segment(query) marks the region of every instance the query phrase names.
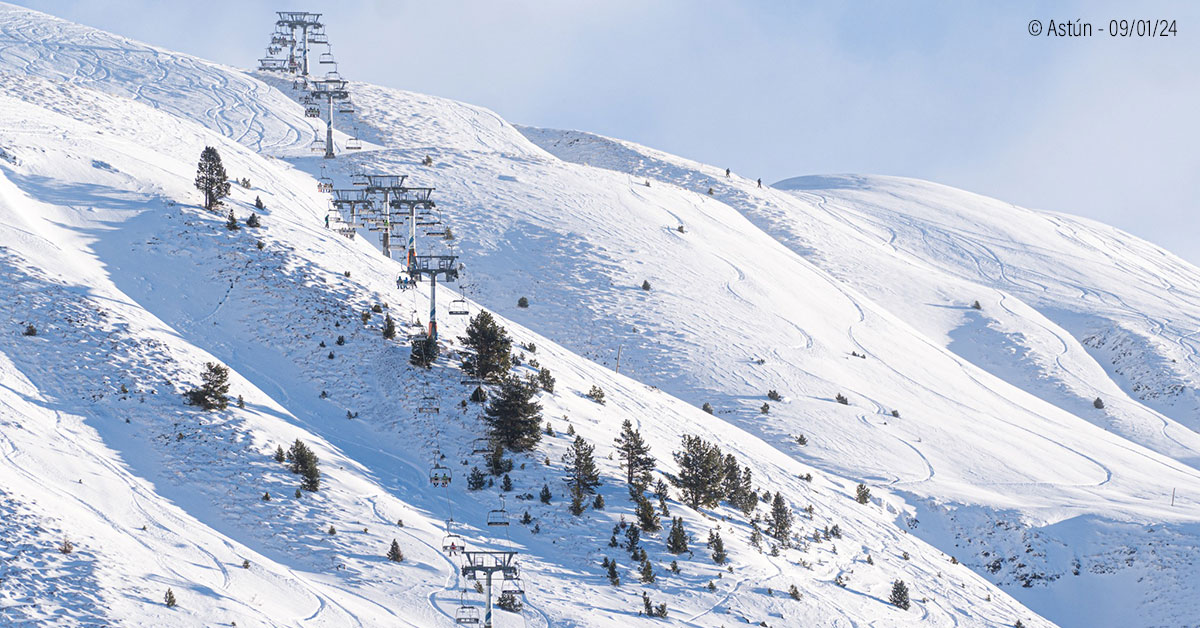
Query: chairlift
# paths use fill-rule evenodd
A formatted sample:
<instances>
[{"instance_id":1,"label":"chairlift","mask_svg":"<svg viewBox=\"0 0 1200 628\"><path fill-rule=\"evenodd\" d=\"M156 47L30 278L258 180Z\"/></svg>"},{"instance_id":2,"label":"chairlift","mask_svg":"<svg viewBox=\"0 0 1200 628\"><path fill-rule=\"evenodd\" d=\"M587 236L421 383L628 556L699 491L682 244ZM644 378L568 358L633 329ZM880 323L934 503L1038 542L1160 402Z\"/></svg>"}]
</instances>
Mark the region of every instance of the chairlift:
<instances>
[{"instance_id":1,"label":"chairlift","mask_svg":"<svg viewBox=\"0 0 1200 628\"><path fill-rule=\"evenodd\" d=\"M321 114L319 107L315 106L306 107L304 113L306 118L319 118Z\"/></svg>"},{"instance_id":2,"label":"chairlift","mask_svg":"<svg viewBox=\"0 0 1200 628\"><path fill-rule=\"evenodd\" d=\"M343 80L339 72L335 69L328 71L325 75L325 81L341 81Z\"/></svg>"},{"instance_id":3,"label":"chairlift","mask_svg":"<svg viewBox=\"0 0 1200 628\"><path fill-rule=\"evenodd\" d=\"M336 63L331 52L325 52L320 54L319 59L319 63L328 65Z\"/></svg>"},{"instance_id":4,"label":"chairlift","mask_svg":"<svg viewBox=\"0 0 1200 628\"><path fill-rule=\"evenodd\" d=\"M509 524L507 511L505 510L503 500L500 508L489 511L486 522L488 526L508 526Z\"/></svg>"},{"instance_id":5,"label":"chairlift","mask_svg":"<svg viewBox=\"0 0 1200 628\"><path fill-rule=\"evenodd\" d=\"M523 595L525 593L522 581L518 576L514 575L511 576L506 573L502 581L501 588L501 594Z\"/></svg>"},{"instance_id":6,"label":"chairlift","mask_svg":"<svg viewBox=\"0 0 1200 628\"><path fill-rule=\"evenodd\" d=\"M430 481L432 485L443 487L448 486L451 482L452 478L450 469L438 463L436 463L430 473Z\"/></svg>"},{"instance_id":7,"label":"chairlift","mask_svg":"<svg viewBox=\"0 0 1200 628\"><path fill-rule=\"evenodd\" d=\"M359 173L351 174L351 181L352 185L359 186L364 186L368 185L368 179L366 174Z\"/></svg>"},{"instance_id":8,"label":"chairlift","mask_svg":"<svg viewBox=\"0 0 1200 628\"><path fill-rule=\"evenodd\" d=\"M362 143L360 139L356 137L351 137L346 140L345 149L348 150L361 150L363 147Z\"/></svg>"},{"instance_id":9,"label":"chairlift","mask_svg":"<svg viewBox=\"0 0 1200 628\"><path fill-rule=\"evenodd\" d=\"M325 151L325 143L323 139L316 137L310 144L310 150L315 151Z\"/></svg>"},{"instance_id":10,"label":"chairlift","mask_svg":"<svg viewBox=\"0 0 1200 628\"><path fill-rule=\"evenodd\" d=\"M334 185L332 179L326 176L323 176L318 179L318 192L329 193L333 191Z\"/></svg>"},{"instance_id":11,"label":"chairlift","mask_svg":"<svg viewBox=\"0 0 1200 628\"><path fill-rule=\"evenodd\" d=\"M449 315L460 316L469 315L468 306L466 300L462 298L451 300L448 311Z\"/></svg>"},{"instance_id":12,"label":"chairlift","mask_svg":"<svg viewBox=\"0 0 1200 628\"><path fill-rule=\"evenodd\" d=\"M347 100L341 103L338 108L338 112L342 114L351 114L356 113L352 103Z\"/></svg>"},{"instance_id":13,"label":"chairlift","mask_svg":"<svg viewBox=\"0 0 1200 628\"><path fill-rule=\"evenodd\" d=\"M448 552L453 555L465 550L465 542L461 536L455 533L450 533L443 538L442 545L442 550Z\"/></svg>"},{"instance_id":14,"label":"chairlift","mask_svg":"<svg viewBox=\"0 0 1200 628\"><path fill-rule=\"evenodd\" d=\"M457 624L472 625L477 625L481 623L479 609L476 607L468 605L465 598L465 590L460 599L460 605L456 611L455 616L455 621Z\"/></svg>"}]
</instances>

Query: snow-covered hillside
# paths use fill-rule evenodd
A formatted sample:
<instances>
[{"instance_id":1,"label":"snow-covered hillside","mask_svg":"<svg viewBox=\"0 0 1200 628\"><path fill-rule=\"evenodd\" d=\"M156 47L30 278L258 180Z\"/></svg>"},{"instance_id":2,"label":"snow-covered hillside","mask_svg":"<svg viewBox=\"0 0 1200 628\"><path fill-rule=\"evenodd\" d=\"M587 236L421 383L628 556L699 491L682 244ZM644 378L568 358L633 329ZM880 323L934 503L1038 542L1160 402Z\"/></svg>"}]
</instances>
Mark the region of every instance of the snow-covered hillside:
<instances>
[{"instance_id":1,"label":"snow-covered hillside","mask_svg":"<svg viewBox=\"0 0 1200 628\"><path fill-rule=\"evenodd\" d=\"M1200 527L1195 344L1197 270L1123 234L1070 217L1051 215L1073 249L1038 230L1045 216L930 184L877 178L796 180L774 189L644 147L581 133L515 128L488 110L429 96L352 82L359 134L375 146L331 161L302 155L316 130L283 81L209 63L8 5L0 9L0 258L6 330L0 342L0 620L33 625L451 625L459 603L481 604L442 543L448 518L472 548L520 551L525 611L496 613L499 626L770 625L1178 625L1200 615L1191 565ZM516 374L531 374L534 360L558 379L539 399L550 427L535 453L515 456L507 529L484 525L504 493L498 485L468 492L467 471L484 465L472 442L486 433L457 362L465 319L443 316L443 358L429 371L409 365L407 338L429 307L424 291L396 291L402 265L379 254L371 231L349 240L323 227L327 203L314 178L323 169L343 188L359 172L408 174L415 185L431 185L466 272L437 299L444 305L458 290L493 313L524 348ZM758 552L747 517L729 505L698 511L668 500L690 533L693 556L667 553L664 531L643 537L657 582L638 583L638 562L608 541L619 521L637 521L612 452L613 438L627 418L642 430L666 478L684 433L711 439L752 469L756 487L783 495L797 516L794 547ZM194 163L205 145L217 146L236 185L226 209L245 220L260 197L263 228L226 231L223 217L198 208ZM571 516L562 477L569 428L597 446L606 508ZM244 406L206 413L181 401L208 361L225 364ZM304 493L271 453L300 438L322 459L323 489ZM714 565L702 543L712 529L724 536L731 563ZM915 604L906 612L887 603L894 579L907 581ZM666 620L640 616L643 592L670 609ZM450 488L431 486L427 475L436 462L455 473ZM395 342L381 338L384 310L402 324ZM617 559L623 586L609 584L601 559ZM406 554L401 564L383 558L393 538ZM854 500L859 481L874 491L867 505ZM603 406L583 395L594 385L607 392ZM544 484L555 495L547 505L533 497ZM161 603L169 586L180 604Z\"/></svg>"}]
</instances>

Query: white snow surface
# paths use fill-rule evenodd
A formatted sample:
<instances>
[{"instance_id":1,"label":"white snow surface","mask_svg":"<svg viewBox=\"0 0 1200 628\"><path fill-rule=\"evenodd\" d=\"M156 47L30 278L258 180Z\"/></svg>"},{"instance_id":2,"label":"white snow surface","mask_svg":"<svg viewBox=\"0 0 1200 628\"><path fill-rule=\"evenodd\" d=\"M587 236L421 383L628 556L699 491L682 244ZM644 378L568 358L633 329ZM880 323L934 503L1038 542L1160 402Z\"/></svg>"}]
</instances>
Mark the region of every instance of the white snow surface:
<instances>
[{"instance_id":1,"label":"white snow surface","mask_svg":"<svg viewBox=\"0 0 1200 628\"><path fill-rule=\"evenodd\" d=\"M1200 271L1148 243L1084 219L1024 209L927 182L881 177L798 178L769 186L645 147L584 133L514 127L488 110L434 97L353 82L355 121L369 149L332 160L303 156L315 130L284 82L147 45L0 3L0 306L6 325L0 339L0 625L451 626L466 582L440 544L448 518L473 548L520 551L525 611L496 613L497 626L736 625L837 626L1182 626L1200 623L1194 563L1200 534L1200 420L1197 402ZM322 226L328 200L315 186L322 165L342 188L356 172L405 173L415 185L430 185L465 266L463 281L439 289L440 308L460 290L536 351L518 351L554 372L558 386L538 399L557 434L516 460L506 509L532 518L500 530L483 524L502 492L465 490L473 440L485 433L455 357L466 320L440 312L444 357L429 372L409 366L407 338L429 307L424 291L396 292L400 264L381 255L370 231L348 240ZM701 434L752 467L756 485L783 494L796 512L798 542L774 556L752 548L747 518L727 505L697 512L671 498L671 514L684 517L695 556L668 554L663 531L645 539L658 581L642 585L628 552L608 544L616 522L635 519L611 441L627 418L645 435L666 474L682 434ZM570 516L562 480L568 426L596 446L607 508ZM203 211L191 181L205 145L217 146L235 184L227 208L243 221L261 197L263 228L226 231L223 216ZM245 406L207 413L183 404L181 395L213 360L226 365ZM323 490L295 497L296 478L270 456L299 437L322 460ZM731 565L714 566L702 542L714 528L725 538ZM403 330L394 342L381 339L382 313L360 318L373 304L384 304ZM456 478L447 490L430 486L426 477L440 451ZM906 612L886 603L894 579L908 582L914 606ZM643 592L670 608L666 620L639 616ZM623 586L608 584L601 558L618 559ZM516 499L545 485L556 495L552 504ZM393 538L406 554L402 564L383 559ZM812 533L837 524L842 537L815 541ZM858 482L872 487L870 504L853 501ZM583 396L595 384L607 393L604 406ZM174 609L161 603L168 586L180 601ZM420 412L436 396L440 414Z\"/></svg>"}]
</instances>

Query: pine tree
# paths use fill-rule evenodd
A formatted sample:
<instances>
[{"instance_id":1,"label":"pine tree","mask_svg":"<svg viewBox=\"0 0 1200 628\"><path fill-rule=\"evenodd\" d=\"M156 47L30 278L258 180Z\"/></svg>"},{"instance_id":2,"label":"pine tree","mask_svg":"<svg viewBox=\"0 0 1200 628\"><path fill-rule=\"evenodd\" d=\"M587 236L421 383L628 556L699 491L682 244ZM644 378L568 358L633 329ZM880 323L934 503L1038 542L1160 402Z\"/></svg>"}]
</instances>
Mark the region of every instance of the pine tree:
<instances>
[{"instance_id":1,"label":"pine tree","mask_svg":"<svg viewBox=\"0 0 1200 628\"><path fill-rule=\"evenodd\" d=\"M394 339L396 331L395 324L389 312L385 317L384 325L382 330L382 334L384 338L389 340Z\"/></svg>"},{"instance_id":2,"label":"pine tree","mask_svg":"<svg viewBox=\"0 0 1200 628\"><path fill-rule=\"evenodd\" d=\"M477 467L473 467L468 476L468 490L474 491L481 490L484 486L486 482L485 474Z\"/></svg>"},{"instance_id":3,"label":"pine tree","mask_svg":"<svg viewBox=\"0 0 1200 628\"><path fill-rule=\"evenodd\" d=\"M397 541L394 538L386 555L387 559L393 562L401 562L404 560L404 556Z\"/></svg>"},{"instance_id":4,"label":"pine tree","mask_svg":"<svg viewBox=\"0 0 1200 628\"><path fill-rule=\"evenodd\" d=\"M645 291L649 291L651 290L651 286L648 280L644 280L642 285L641 288Z\"/></svg>"},{"instance_id":5,"label":"pine tree","mask_svg":"<svg viewBox=\"0 0 1200 628\"><path fill-rule=\"evenodd\" d=\"M650 482L652 473L655 468L655 459L650 453L650 449L641 436L639 431L634 429L630 420L623 421L621 432L614 441L622 467L625 471L627 484L631 487L637 487L635 492L641 492Z\"/></svg>"},{"instance_id":6,"label":"pine tree","mask_svg":"<svg viewBox=\"0 0 1200 628\"><path fill-rule=\"evenodd\" d=\"M861 504L868 504L870 500L870 490L863 484L861 483L856 486L856 501Z\"/></svg>"},{"instance_id":7,"label":"pine tree","mask_svg":"<svg viewBox=\"0 0 1200 628\"><path fill-rule=\"evenodd\" d=\"M505 591L497 598L496 606L505 611L513 613L520 613L523 608L523 603L510 591Z\"/></svg>"},{"instance_id":8,"label":"pine tree","mask_svg":"<svg viewBox=\"0 0 1200 628\"><path fill-rule=\"evenodd\" d=\"M792 599L796 600L800 600L802 596L800 592L795 584L791 584L789 588L789 594Z\"/></svg>"},{"instance_id":9,"label":"pine tree","mask_svg":"<svg viewBox=\"0 0 1200 628\"><path fill-rule=\"evenodd\" d=\"M677 517L672 520L672 526L667 541L667 549L670 553L677 554L681 554L688 551L688 537L684 526L682 517Z\"/></svg>"},{"instance_id":10,"label":"pine tree","mask_svg":"<svg viewBox=\"0 0 1200 628\"><path fill-rule=\"evenodd\" d=\"M655 582L655 576L652 565L649 560L644 558L641 563L640 572L640 581L647 584Z\"/></svg>"},{"instance_id":11,"label":"pine tree","mask_svg":"<svg viewBox=\"0 0 1200 628\"><path fill-rule=\"evenodd\" d=\"M608 561L607 566L607 576L611 585L616 586L620 586L620 577L617 569L617 565L615 561Z\"/></svg>"},{"instance_id":12,"label":"pine tree","mask_svg":"<svg viewBox=\"0 0 1200 628\"><path fill-rule=\"evenodd\" d=\"M570 487L570 491L572 498L567 510L574 516L581 516L586 509L583 491L577 486Z\"/></svg>"},{"instance_id":13,"label":"pine tree","mask_svg":"<svg viewBox=\"0 0 1200 628\"><path fill-rule=\"evenodd\" d=\"M693 509L715 506L723 496L723 489L725 468L723 458L719 447L696 436L685 435L682 440L683 449L674 453L674 458L680 469L678 477L673 478L673 482L682 492L685 500Z\"/></svg>"},{"instance_id":14,"label":"pine tree","mask_svg":"<svg viewBox=\"0 0 1200 628\"><path fill-rule=\"evenodd\" d=\"M598 510L603 510L605 507L605 502L604 498L602 494L597 494L593 502L593 509Z\"/></svg>"},{"instance_id":15,"label":"pine tree","mask_svg":"<svg viewBox=\"0 0 1200 628\"><path fill-rule=\"evenodd\" d=\"M710 403L706 402L702 405L702 410L710 415L714 414L714 410Z\"/></svg>"},{"instance_id":16,"label":"pine tree","mask_svg":"<svg viewBox=\"0 0 1200 628\"><path fill-rule=\"evenodd\" d=\"M636 514L638 518L640 527L647 532L656 532L661 529L661 525L659 517L652 503L644 495L638 494L636 502Z\"/></svg>"},{"instance_id":17,"label":"pine tree","mask_svg":"<svg viewBox=\"0 0 1200 628\"><path fill-rule=\"evenodd\" d=\"M274 461L281 463L285 461L285 454L282 446L277 446L277 449L274 455Z\"/></svg>"},{"instance_id":18,"label":"pine tree","mask_svg":"<svg viewBox=\"0 0 1200 628\"><path fill-rule=\"evenodd\" d=\"M433 337L426 334L420 334L413 337L411 342L410 357L410 362L414 365L422 367L429 368L436 359L439 351L437 344Z\"/></svg>"},{"instance_id":19,"label":"pine tree","mask_svg":"<svg viewBox=\"0 0 1200 628\"><path fill-rule=\"evenodd\" d=\"M462 365L464 371L479 378L496 382L506 375L511 367L511 340L505 329L498 324L489 312L482 311L471 320L466 330L466 336L458 339L475 353L465 358Z\"/></svg>"},{"instance_id":20,"label":"pine tree","mask_svg":"<svg viewBox=\"0 0 1200 628\"><path fill-rule=\"evenodd\" d=\"M266 208L263 202L260 197L256 196L255 201L255 209L262 210ZM256 224L252 226L257 226Z\"/></svg>"},{"instance_id":21,"label":"pine tree","mask_svg":"<svg viewBox=\"0 0 1200 628\"><path fill-rule=\"evenodd\" d=\"M724 547L723 540L719 533L715 531L710 531L707 545L712 551L712 559L714 563L720 565L725 563L727 559L727 555Z\"/></svg>"},{"instance_id":22,"label":"pine tree","mask_svg":"<svg viewBox=\"0 0 1200 628\"><path fill-rule=\"evenodd\" d=\"M176 597L171 588L168 588L164 596L164 602L167 607L172 608L177 605Z\"/></svg>"},{"instance_id":23,"label":"pine tree","mask_svg":"<svg viewBox=\"0 0 1200 628\"><path fill-rule=\"evenodd\" d=\"M204 209L214 211L221 203L221 199L228 196L230 192L230 184L219 154L215 147L206 146L202 152L198 166L195 182L195 187L204 194Z\"/></svg>"},{"instance_id":24,"label":"pine tree","mask_svg":"<svg viewBox=\"0 0 1200 628\"><path fill-rule=\"evenodd\" d=\"M288 452L288 458L291 462L290 467L291 472L302 476L301 489L312 492L319 490L320 482L319 460L315 453L304 444L301 440L297 439Z\"/></svg>"},{"instance_id":25,"label":"pine tree","mask_svg":"<svg viewBox=\"0 0 1200 628\"><path fill-rule=\"evenodd\" d=\"M225 225L227 230L234 231L239 230L240 226L232 209L230 209L227 220Z\"/></svg>"},{"instance_id":26,"label":"pine tree","mask_svg":"<svg viewBox=\"0 0 1200 628\"><path fill-rule=\"evenodd\" d=\"M777 492L774 496L771 511L768 520L768 534L780 541L786 542L791 531L793 516L790 508L781 493Z\"/></svg>"},{"instance_id":27,"label":"pine tree","mask_svg":"<svg viewBox=\"0 0 1200 628\"><path fill-rule=\"evenodd\" d=\"M894 605L905 610L910 610L910 605L909 592L905 583L901 580L895 580L893 586L889 600Z\"/></svg>"},{"instance_id":28,"label":"pine tree","mask_svg":"<svg viewBox=\"0 0 1200 628\"><path fill-rule=\"evenodd\" d=\"M501 485L501 490L505 492L511 492L513 489L513 485L510 476L506 473L503 477Z\"/></svg>"},{"instance_id":29,"label":"pine tree","mask_svg":"<svg viewBox=\"0 0 1200 628\"><path fill-rule=\"evenodd\" d=\"M537 375L537 381L542 390L549 393L553 393L554 391L556 381L548 368L541 368Z\"/></svg>"},{"instance_id":30,"label":"pine tree","mask_svg":"<svg viewBox=\"0 0 1200 628\"><path fill-rule=\"evenodd\" d=\"M512 470L513 466L513 461L509 458L505 458L503 445L497 441L493 441L486 460L488 472L492 475L499 476L506 474Z\"/></svg>"},{"instance_id":31,"label":"pine tree","mask_svg":"<svg viewBox=\"0 0 1200 628\"><path fill-rule=\"evenodd\" d=\"M542 503L548 504L551 502L552 496L551 492L548 486L544 484L539 494L539 498Z\"/></svg>"},{"instance_id":32,"label":"pine tree","mask_svg":"<svg viewBox=\"0 0 1200 628\"><path fill-rule=\"evenodd\" d=\"M226 408L228 404L227 394L230 387L228 380L229 369L219 363L206 363L206 370L201 376L203 382L200 387L186 392L185 396L190 404L199 406L206 410L221 410Z\"/></svg>"},{"instance_id":33,"label":"pine tree","mask_svg":"<svg viewBox=\"0 0 1200 628\"><path fill-rule=\"evenodd\" d=\"M563 456L563 460L567 468L568 476L566 480L567 484L582 494L594 494L596 487L600 485L599 473L594 460L594 445L590 444L580 436L576 436L571 446Z\"/></svg>"},{"instance_id":34,"label":"pine tree","mask_svg":"<svg viewBox=\"0 0 1200 628\"><path fill-rule=\"evenodd\" d=\"M491 437L493 441L501 443L509 450L519 452L531 450L541 439L541 405L533 400L536 391L517 378L511 377L505 379L497 396L488 405L485 410L485 418L491 429Z\"/></svg>"}]
</instances>

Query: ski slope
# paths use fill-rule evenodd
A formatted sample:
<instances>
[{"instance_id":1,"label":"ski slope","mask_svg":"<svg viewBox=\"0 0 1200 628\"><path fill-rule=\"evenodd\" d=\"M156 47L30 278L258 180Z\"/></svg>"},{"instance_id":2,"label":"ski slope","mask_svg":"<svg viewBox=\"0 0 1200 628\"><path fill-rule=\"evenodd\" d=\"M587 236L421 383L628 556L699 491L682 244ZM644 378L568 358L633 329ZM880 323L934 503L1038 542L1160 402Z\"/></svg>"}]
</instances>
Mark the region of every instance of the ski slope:
<instances>
[{"instance_id":1,"label":"ski slope","mask_svg":"<svg viewBox=\"0 0 1200 628\"><path fill-rule=\"evenodd\" d=\"M638 615L642 590L670 607L669 625L799 625L1070 626L1178 624L1198 615L1191 563L1197 530L1197 441L1188 419L1191 268L1174 259L1168 295L1136 296L1116 272L1088 274L1088 260L1063 275L1097 295L1066 309L1066 290L1048 282L1039 301L1018 283L1055 263L1053 246L1024 254L1020 227L1000 243L982 238L992 226L926 225L1000 210L955 208L966 194L921 183L871 179L854 187L826 178L775 190L643 147L580 133L516 128L484 108L353 82L357 124L370 149L332 161L302 156L314 130L283 82L147 46L27 10L0 4L0 216L8 331L0 340L0 492L4 509L0 619L35 625L450 625L465 582L440 546L447 518L473 547L521 551L526 612L497 614L500 626L616 626L664 624ZM484 433L454 357L465 320L443 318L444 360L428 372L409 367L407 340L383 341L379 313L364 324L359 315L379 303L410 333L429 308L424 293L395 291L401 265L380 255L369 231L350 241L322 227L328 198L315 190L321 166L344 188L355 172L398 172L431 187L465 265L464 280L437 298L444 305L458 290L493 312L559 384L540 399L555 431L534 455L518 456L507 508L532 520L501 533L482 522L500 503L499 489L465 490L472 440ZM640 585L627 552L607 546L615 522L635 517L609 451L625 418L639 426L667 474L682 433L701 434L752 465L756 484L787 496L804 539L775 556L751 548L749 522L727 507L697 513L672 499L671 514L685 517L695 557L666 554L661 532L646 541L659 582ZM195 161L203 145L218 146L231 177L251 180L227 205L243 220L261 197L264 228L231 232L196 206ZM597 446L607 509L570 517L561 480L568 425ZM207 360L227 364L246 407L205 414L180 402ZM294 479L269 454L299 437L322 459L325 488L296 499ZM708 561L701 540L715 527L725 536L731 571ZM1159 273L1147 244L1131 243L1121 265ZM915 606L905 613L885 601L896 577L909 583ZM450 489L430 487L426 474L437 459L456 473ZM608 585L601 558L619 559L624 586ZM515 499L546 484L556 496L550 505ZM394 537L407 555L399 565L382 557ZM852 500L859 480L876 496L865 507ZM897 194L923 209L887 214ZM1105 228L1058 217L1092 239ZM1003 252L995 268L979 260L983 245ZM816 541L811 532L836 524L844 536ZM608 393L603 407L582 395L595 384ZM1176 394L1137 395L1152 380ZM899 234L893 244L876 240L881 223ZM169 585L181 601L173 610L160 603ZM1104 413L1086 412L1095 395L1107 401ZM70 555L55 550L65 536L78 546ZM784 396L761 413L769 388ZM1159 321L1158 336L1130 323ZM417 411L436 397L436 418ZM1161 306L1136 320L1143 301Z\"/></svg>"}]
</instances>

